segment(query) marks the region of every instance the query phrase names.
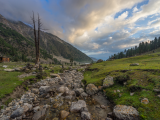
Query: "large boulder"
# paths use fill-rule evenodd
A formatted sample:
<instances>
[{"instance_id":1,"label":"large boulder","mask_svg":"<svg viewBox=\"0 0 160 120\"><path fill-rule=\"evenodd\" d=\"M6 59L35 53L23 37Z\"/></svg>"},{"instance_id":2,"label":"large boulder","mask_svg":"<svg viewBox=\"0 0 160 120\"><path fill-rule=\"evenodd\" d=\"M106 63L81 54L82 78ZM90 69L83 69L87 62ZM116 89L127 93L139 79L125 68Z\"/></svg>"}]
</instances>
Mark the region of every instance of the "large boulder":
<instances>
[{"instance_id":1,"label":"large boulder","mask_svg":"<svg viewBox=\"0 0 160 120\"><path fill-rule=\"evenodd\" d=\"M139 120L139 113L135 108L131 106L121 105L116 105L113 110L113 113L116 120Z\"/></svg>"},{"instance_id":2,"label":"large boulder","mask_svg":"<svg viewBox=\"0 0 160 120\"><path fill-rule=\"evenodd\" d=\"M70 109L71 112L78 112L82 109L80 108L86 107L86 102L83 100L78 100L78 102L72 102Z\"/></svg>"},{"instance_id":3,"label":"large boulder","mask_svg":"<svg viewBox=\"0 0 160 120\"><path fill-rule=\"evenodd\" d=\"M113 77L111 76L107 76L103 81L103 88L106 88L112 86L114 84Z\"/></svg>"},{"instance_id":4,"label":"large boulder","mask_svg":"<svg viewBox=\"0 0 160 120\"><path fill-rule=\"evenodd\" d=\"M98 92L98 88L93 84L88 84L86 88L86 90L87 94L92 95L96 94Z\"/></svg>"}]
</instances>

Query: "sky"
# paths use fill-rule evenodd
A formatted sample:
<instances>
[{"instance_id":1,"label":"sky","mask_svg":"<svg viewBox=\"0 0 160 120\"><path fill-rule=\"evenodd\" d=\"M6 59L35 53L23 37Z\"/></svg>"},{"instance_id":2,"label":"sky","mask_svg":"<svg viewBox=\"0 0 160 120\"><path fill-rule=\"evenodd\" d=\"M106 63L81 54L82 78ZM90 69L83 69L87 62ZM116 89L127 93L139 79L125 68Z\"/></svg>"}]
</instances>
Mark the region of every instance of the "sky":
<instances>
[{"instance_id":1,"label":"sky","mask_svg":"<svg viewBox=\"0 0 160 120\"><path fill-rule=\"evenodd\" d=\"M71 44L89 56L104 60L108 59L109 56L133 47L143 41L153 40L156 37L160 37L160 0L0 0L0 14L9 19L12 19L17 21L21 21L28 24L31 24L31 20L30 16L32 16L32 10L35 14L39 13L41 20L43 24L42 28L47 29L47 31L57 36L63 40Z\"/></svg>"}]
</instances>

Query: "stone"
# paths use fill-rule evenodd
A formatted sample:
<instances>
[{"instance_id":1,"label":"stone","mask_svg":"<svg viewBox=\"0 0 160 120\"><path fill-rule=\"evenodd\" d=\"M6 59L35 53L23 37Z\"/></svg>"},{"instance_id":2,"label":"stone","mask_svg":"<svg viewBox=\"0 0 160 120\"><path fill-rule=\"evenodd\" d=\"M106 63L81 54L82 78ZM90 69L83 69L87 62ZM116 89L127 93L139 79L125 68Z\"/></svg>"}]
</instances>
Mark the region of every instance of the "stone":
<instances>
[{"instance_id":1,"label":"stone","mask_svg":"<svg viewBox=\"0 0 160 120\"><path fill-rule=\"evenodd\" d=\"M83 100L78 100L78 102L72 102L70 109L71 112L78 112L82 109L80 108L86 107L86 102Z\"/></svg>"},{"instance_id":2,"label":"stone","mask_svg":"<svg viewBox=\"0 0 160 120\"><path fill-rule=\"evenodd\" d=\"M14 111L13 112L10 117L13 119L17 117L23 116L22 115L24 111L24 109L23 108L19 108Z\"/></svg>"},{"instance_id":3,"label":"stone","mask_svg":"<svg viewBox=\"0 0 160 120\"><path fill-rule=\"evenodd\" d=\"M154 92L159 93L160 93L160 89L153 89Z\"/></svg>"},{"instance_id":4,"label":"stone","mask_svg":"<svg viewBox=\"0 0 160 120\"><path fill-rule=\"evenodd\" d=\"M52 78L56 78L54 77L62 78L57 74L55 74L51 73L50 76Z\"/></svg>"},{"instance_id":5,"label":"stone","mask_svg":"<svg viewBox=\"0 0 160 120\"><path fill-rule=\"evenodd\" d=\"M39 89L35 88L32 88L31 92L35 94L38 94L39 93Z\"/></svg>"},{"instance_id":6,"label":"stone","mask_svg":"<svg viewBox=\"0 0 160 120\"><path fill-rule=\"evenodd\" d=\"M88 97L88 93L87 95L84 91L83 94L82 92L80 96L83 97Z\"/></svg>"},{"instance_id":7,"label":"stone","mask_svg":"<svg viewBox=\"0 0 160 120\"><path fill-rule=\"evenodd\" d=\"M160 95L156 95L159 97L160 99Z\"/></svg>"},{"instance_id":8,"label":"stone","mask_svg":"<svg viewBox=\"0 0 160 120\"><path fill-rule=\"evenodd\" d=\"M101 91L103 88L103 86L98 86L98 90Z\"/></svg>"},{"instance_id":9,"label":"stone","mask_svg":"<svg viewBox=\"0 0 160 120\"><path fill-rule=\"evenodd\" d=\"M98 92L98 88L93 84L88 84L86 88L86 90L87 94L92 95L96 94Z\"/></svg>"},{"instance_id":10,"label":"stone","mask_svg":"<svg viewBox=\"0 0 160 120\"><path fill-rule=\"evenodd\" d=\"M4 69L4 71L8 72L12 72L16 70L14 69Z\"/></svg>"},{"instance_id":11,"label":"stone","mask_svg":"<svg viewBox=\"0 0 160 120\"><path fill-rule=\"evenodd\" d=\"M106 88L112 86L114 84L113 77L111 76L107 76L103 81L103 88Z\"/></svg>"},{"instance_id":12,"label":"stone","mask_svg":"<svg viewBox=\"0 0 160 120\"><path fill-rule=\"evenodd\" d=\"M47 89L51 86L41 86L39 89L40 93L45 93L49 90Z\"/></svg>"},{"instance_id":13,"label":"stone","mask_svg":"<svg viewBox=\"0 0 160 120\"><path fill-rule=\"evenodd\" d=\"M66 119L69 114L70 113L64 110L63 109L60 113L61 120L62 119Z\"/></svg>"},{"instance_id":14,"label":"stone","mask_svg":"<svg viewBox=\"0 0 160 120\"><path fill-rule=\"evenodd\" d=\"M2 67L7 68L7 65L3 65Z\"/></svg>"},{"instance_id":15,"label":"stone","mask_svg":"<svg viewBox=\"0 0 160 120\"><path fill-rule=\"evenodd\" d=\"M45 115L46 109L42 109L41 111L36 111L38 112L34 113L32 120L37 120L42 119Z\"/></svg>"},{"instance_id":16,"label":"stone","mask_svg":"<svg viewBox=\"0 0 160 120\"><path fill-rule=\"evenodd\" d=\"M120 90L117 90L117 92L120 92Z\"/></svg>"},{"instance_id":17,"label":"stone","mask_svg":"<svg viewBox=\"0 0 160 120\"><path fill-rule=\"evenodd\" d=\"M139 113L135 108L131 106L121 105L116 105L113 110L114 118L115 116L116 120L139 120Z\"/></svg>"},{"instance_id":18,"label":"stone","mask_svg":"<svg viewBox=\"0 0 160 120\"><path fill-rule=\"evenodd\" d=\"M101 105L102 110L103 109L106 109L106 106L105 105Z\"/></svg>"},{"instance_id":19,"label":"stone","mask_svg":"<svg viewBox=\"0 0 160 120\"><path fill-rule=\"evenodd\" d=\"M85 91L84 90L83 88L77 88L75 91L76 95L78 96Z\"/></svg>"},{"instance_id":20,"label":"stone","mask_svg":"<svg viewBox=\"0 0 160 120\"><path fill-rule=\"evenodd\" d=\"M82 120L91 120L91 114L88 112L83 111L82 113L81 111L81 116Z\"/></svg>"},{"instance_id":21,"label":"stone","mask_svg":"<svg viewBox=\"0 0 160 120\"><path fill-rule=\"evenodd\" d=\"M21 71L21 69L19 68L15 68L14 67L15 71Z\"/></svg>"},{"instance_id":22,"label":"stone","mask_svg":"<svg viewBox=\"0 0 160 120\"><path fill-rule=\"evenodd\" d=\"M113 119L108 117L104 120L113 120Z\"/></svg>"},{"instance_id":23,"label":"stone","mask_svg":"<svg viewBox=\"0 0 160 120\"><path fill-rule=\"evenodd\" d=\"M35 68L30 69L35 71L37 69Z\"/></svg>"},{"instance_id":24,"label":"stone","mask_svg":"<svg viewBox=\"0 0 160 120\"><path fill-rule=\"evenodd\" d=\"M133 63L131 64L129 65L131 66L139 66L139 63Z\"/></svg>"},{"instance_id":25,"label":"stone","mask_svg":"<svg viewBox=\"0 0 160 120\"><path fill-rule=\"evenodd\" d=\"M146 104L150 103L149 102L148 98L145 98L141 100L141 103Z\"/></svg>"},{"instance_id":26,"label":"stone","mask_svg":"<svg viewBox=\"0 0 160 120\"><path fill-rule=\"evenodd\" d=\"M132 94L130 91L130 96L133 96L134 95L134 91Z\"/></svg>"},{"instance_id":27,"label":"stone","mask_svg":"<svg viewBox=\"0 0 160 120\"><path fill-rule=\"evenodd\" d=\"M57 91L57 92L62 93L68 92L69 91L68 87L66 87L62 86L58 88Z\"/></svg>"},{"instance_id":28,"label":"stone","mask_svg":"<svg viewBox=\"0 0 160 120\"><path fill-rule=\"evenodd\" d=\"M88 108L86 107L82 107L80 110L80 112L84 112L82 111L88 112Z\"/></svg>"},{"instance_id":29,"label":"stone","mask_svg":"<svg viewBox=\"0 0 160 120\"><path fill-rule=\"evenodd\" d=\"M30 112L33 108L34 107L30 104L26 103L24 103L24 106L27 106L28 108L27 112L29 110ZM25 110L24 109L24 111L25 111Z\"/></svg>"},{"instance_id":30,"label":"stone","mask_svg":"<svg viewBox=\"0 0 160 120\"><path fill-rule=\"evenodd\" d=\"M33 108L33 111L36 112L40 110L40 108L41 107L37 106Z\"/></svg>"}]
</instances>

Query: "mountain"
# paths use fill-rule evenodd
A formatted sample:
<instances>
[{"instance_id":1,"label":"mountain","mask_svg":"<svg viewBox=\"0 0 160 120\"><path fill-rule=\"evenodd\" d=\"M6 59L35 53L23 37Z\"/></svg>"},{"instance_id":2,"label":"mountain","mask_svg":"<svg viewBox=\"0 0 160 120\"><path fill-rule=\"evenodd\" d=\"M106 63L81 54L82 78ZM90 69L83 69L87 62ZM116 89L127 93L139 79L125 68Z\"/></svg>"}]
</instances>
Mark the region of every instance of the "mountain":
<instances>
[{"instance_id":1,"label":"mountain","mask_svg":"<svg viewBox=\"0 0 160 120\"><path fill-rule=\"evenodd\" d=\"M17 54L19 57L23 55L23 54L28 57L29 56L33 57L35 56L34 39L33 28L27 25L22 22L18 21L19 22L8 20L1 15L0 16L0 38L3 43L1 42L0 52L3 54L5 50L9 52L5 52L7 54L11 56L12 55L16 56L12 53L10 53L11 49L14 49L15 52L19 52ZM83 62L90 62L91 60L91 58L86 55L76 48L70 44L62 40L56 36L50 33L48 33L41 31L40 34L40 53L41 53L40 57L45 59L50 58L50 59L57 58L69 59L73 57L74 61ZM4 44L8 46L5 47L1 47L5 45Z\"/></svg>"},{"instance_id":2,"label":"mountain","mask_svg":"<svg viewBox=\"0 0 160 120\"><path fill-rule=\"evenodd\" d=\"M90 57L92 60L96 62L97 61L99 60L93 57Z\"/></svg>"}]
</instances>

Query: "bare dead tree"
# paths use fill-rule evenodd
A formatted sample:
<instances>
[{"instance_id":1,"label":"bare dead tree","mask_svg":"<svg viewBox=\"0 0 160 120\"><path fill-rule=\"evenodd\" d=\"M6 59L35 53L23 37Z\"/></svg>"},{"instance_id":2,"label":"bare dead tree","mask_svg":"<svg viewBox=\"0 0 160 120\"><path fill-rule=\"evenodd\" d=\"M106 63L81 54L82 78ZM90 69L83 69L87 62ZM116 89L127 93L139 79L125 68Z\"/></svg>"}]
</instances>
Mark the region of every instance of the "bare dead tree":
<instances>
[{"instance_id":1,"label":"bare dead tree","mask_svg":"<svg viewBox=\"0 0 160 120\"><path fill-rule=\"evenodd\" d=\"M36 23L34 16L34 11L33 13L33 17L31 18L33 23L34 33L35 46L36 54L36 59L35 64L39 64L40 54L39 44L40 38L40 32L42 24L40 21L39 14L38 15L38 37L37 39L36 28L35 22Z\"/></svg>"}]
</instances>

